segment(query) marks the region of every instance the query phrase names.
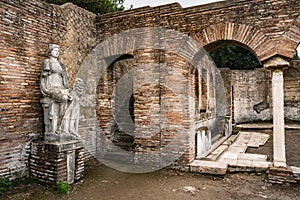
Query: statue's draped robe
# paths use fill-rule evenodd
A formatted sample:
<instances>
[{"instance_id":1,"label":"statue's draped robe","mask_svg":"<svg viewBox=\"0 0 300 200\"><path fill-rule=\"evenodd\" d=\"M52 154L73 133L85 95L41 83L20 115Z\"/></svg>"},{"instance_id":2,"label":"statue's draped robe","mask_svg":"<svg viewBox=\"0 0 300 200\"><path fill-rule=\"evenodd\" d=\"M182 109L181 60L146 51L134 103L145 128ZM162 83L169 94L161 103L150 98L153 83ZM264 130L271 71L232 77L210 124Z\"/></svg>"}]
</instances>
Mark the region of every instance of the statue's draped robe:
<instances>
[{"instance_id":1,"label":"statue's draped robe","mask_svg":"<svg viewBox=\"0 0 300 200\"><path fill-rule=\"evenodd\" d=\"M41 101L43 105L44 111L44 118L45 128L46 133L54 133L58 130L63 116L68 106L66 102L62 101L62 97L69 94L68 78L66 68L62 63L55 59L45 59L42 64L42 71L40 81L40 85L41 91L44 97Z\"/></svg>"}]
</instances>

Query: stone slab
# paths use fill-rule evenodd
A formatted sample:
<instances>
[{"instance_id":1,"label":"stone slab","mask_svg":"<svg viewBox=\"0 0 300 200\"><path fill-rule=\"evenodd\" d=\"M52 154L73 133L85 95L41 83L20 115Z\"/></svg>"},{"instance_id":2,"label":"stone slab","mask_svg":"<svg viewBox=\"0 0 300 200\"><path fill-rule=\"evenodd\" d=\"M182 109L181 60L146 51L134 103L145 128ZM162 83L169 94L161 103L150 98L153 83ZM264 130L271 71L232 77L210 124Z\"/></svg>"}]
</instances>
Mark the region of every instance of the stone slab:
<instances>
[{"instance_id":1,"label":"stone slab","mask_svg":"<svg viewBox=\"0 0 300 200\"><path fill-rule=\"evenodd\" d=\"M261 161L267 161L267 155L257 154L242 153L238 155L238 159L245 160Z\"/></svg>"},{"instance_id":2,"label":"stone slab","mask_svg":"<svg viewBox=\"0 0 300 200\"><path fill-rule=\"evenodd\" d=\"M285 124L285 128L288 129L300 130L300 124L298 123L292 123L290 124Z\"/></svg>"},{"instance_id":3,"label":"stone slab","mask_svg":"<svg viewBox=\"0 0 300 200\"><path fill-rule=\"evenodd\" d=\"M254 168L263 169L267 170L272 164L271 162L260 161L256 161L255 163L254 161Z\"/></svg>"},{"instance_id":4,"label":"stone slab","mask_svg":"<svg viewBox=\"0 0 300 200\"><path fill-rule=\"evenodd\" d=\"M83 146L82 142L78 140L72 140L74 141L57 142L50 143L42 141L37 141L40 143L44 143L46 149L50 151L57 152L62 152L71 151L73 150L82 148Z\"/></svg>"},{"instance_id":5,"label":"stone slab","mask_svg":"<svg viewBox=\"0 0 300 200\"><path fill-rule=\"evenodd\" d=\"M234 143L233 142L231 146L243 146L247 145L250 139L251 135L251 133L249 132L239 132L239 133Z\"/></svg>"},{"instance_id":6,"label":"stone slab","mask_svg":"<svg viewBox=\"0 0 300 200\"><path fill-rule=\"evenodd\" d=\"M291 166L291 169L294 175L296 174L300 175L300 167L297 167Z\"/></svg>"},{"instance_id":7,"label":"stone slab","mask_svg":"<svg viewBox=\"0 0 300 200\"><path fill-rule=\"evenodd\" d=\"M231 145L236 139L238 135L231 135L224 143L223 141L223 145Z\"/></svg>"},{"instance_id":8,"label":"stone slab","mask_svg":"<svg viewBox=\"0 0 300 200\"><path fill-rule=\"evenodd\" d=\"M227 150L227 151L235 154L244 153L246 151L247 147L248 146L230 146Z\"/></svg>"},{"instance_id":9,"label":"stone slab","mask_svg":"<svg viewBox=\"0 0 300 200\"><path fill-rule=\"evenodd\" d=\"M262 169L266 170L270 167L271 163L271 162L258 161L250 160L245 160L239 159L237 162L236 166L239 167L249 168L256 169Z\"/></svg>"},{"instance_id":10,"label":"stone slab","mask_svg":"<svg viewBox=\"0 0 300 200\"><path fill-rule=\"evenodd\" d=\"M220 157L220 159L230 159L237 160L239 156L239 154L230 152L228 151L224 152Z\"/></svg>"},{"instance_id":11,"label":"stone slab","mask_svg":"<svg viewBox=\"0 0 300 200\"><path fill-rule=\"evenodd\" d=\"M232 153L227 151L225 152L221 155L217 161L220 162L226 163L231 166L235 166L237 163L238 155L240 154Z\"/></svg>"},{"instance_id":12,"label":"stone slab","mask_svg":"<svg viewBox=\"0 0 300 200\"><path fill-rule=\"evenodd\" d=\"M242 159L238 160L236 166L240 167L244 167L253 168L254 166L254 164L252 160L240 160Z\"/></svg>"},{"instance_id":13,"label":"stone slab","mask_svg":"<svg viewBox=\"0 0 300 200\"><path fill-rule=\"evenodd\" d=\"M228 164L220 162L209 161L199 160L195 160L194 162L190 164L190 171L193 172L209 174L220 175L225 175L227 171L228 167Z\"/></svg>"},{"instance_id":14,"label":"stone slab","mask_svg":"<svg viewBox=\"0 0 300 200\"><path fill-rule=\"evenodd\" d=\"M247 129L271 129L273 128L273 124L271 123L248 123L246 124L240 124L236 125L236 128ZM296 123L286 123L285 126L286 129L294 129L299 130L300 128L300 124Z\"/></svg>"},{"instance_id":15,"label":"stone slab","mask_svg":"<svg viewBox=\"0 0 300 200\"><path fill-rule=\"evenodd\" d=\"M222 158L222 159L217 160L220 162L222 162L228 164L230 166L236 166L238 161L237 159Z\"/></svg>"},{"instance_id":16,"label":"stone slab","mask_svg":"<svg viewBox=\"0 0 300 200\"><path fill-rule=\"evenodd\" d=\"M211 152L208 156L204 158L205 160L216 161L219 157L228 147L227 145L220 145L218 148Z\"/></svg>"},{"instance_id":17,"label":"stone slab","mask_svg":"<svg viewBox=\"0 0 300 200\"><path fill-rule=\"evenodd\" d=\"M254 133L251 133L251 136L249 140L248 145L250 147L254 147L258 148L258 147L263 145L269 140L270 136L269 134L260 133L256 132L252 132Z\"/></svg>"},{"instance_id":18,"label":"stone slab","mask_svg":"<svg viewBox=\"0 0 300 200\"><path fill-rule=\"evenodd\" d=\"M271 129L273 127L272 123L249 123L245 124L240 124L236 125L237 128L246 129Z\"/></svg>"},{"instance_id":19,"label":"stone slab","mask_svg":"<svg viewBox=\"0 0 300 200\"><path fill-rule=\"evenodd\" d=\"M228 147L227 145L220 145L217 149L212 152L211 154L217 154L218 155L224 152Z\"/></svg>"}]
</instances>

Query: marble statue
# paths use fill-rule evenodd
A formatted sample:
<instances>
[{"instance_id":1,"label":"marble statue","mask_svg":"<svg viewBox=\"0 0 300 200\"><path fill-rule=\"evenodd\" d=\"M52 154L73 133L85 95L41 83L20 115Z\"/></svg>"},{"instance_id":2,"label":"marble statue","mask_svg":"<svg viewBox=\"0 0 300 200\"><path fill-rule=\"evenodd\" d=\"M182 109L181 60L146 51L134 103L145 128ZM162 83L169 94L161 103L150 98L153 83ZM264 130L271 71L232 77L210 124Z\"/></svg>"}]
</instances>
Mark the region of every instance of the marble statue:
<instances>
[{"instance_id":1,"label":"marble statue","mask_svg":"<svg viewBox=\"0 0 300 200\"><path fill-rule=\"evenodd\" d=\"M59 141L68 140L79 139L80 137L78 133L78 126L80 107L80 98L83 92L83 81L78 78L75 80L73 88L69 88L68 78L66 69L65 65L58 60L60 52L60 46L55 44L49 44L48 50L49 58L44 60L42 64L42 70L40 78L40 87L43 97L41 101L44 113L45 135L45 141Z\"/></svg>"}]
</instances>

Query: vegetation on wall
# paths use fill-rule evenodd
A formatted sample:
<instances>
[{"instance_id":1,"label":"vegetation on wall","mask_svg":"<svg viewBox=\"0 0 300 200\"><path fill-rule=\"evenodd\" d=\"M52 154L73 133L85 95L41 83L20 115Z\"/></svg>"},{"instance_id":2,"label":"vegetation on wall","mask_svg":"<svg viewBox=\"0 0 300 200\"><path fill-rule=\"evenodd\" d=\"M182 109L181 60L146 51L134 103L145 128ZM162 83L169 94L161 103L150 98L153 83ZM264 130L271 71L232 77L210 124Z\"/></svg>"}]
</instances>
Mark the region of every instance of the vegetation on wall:
<instances>
[{"instance_id":1,"label":"vegetation on wall","mask_svg":"<svg viewBox=\"0 0 300 200\"><path fill-rule=\"evenodd\" d=\"M253 70L253 69L261 67L260 63L259 62L253 53L241 47L232 45L228 45L230 46L223 46L209 52L217 67L221 68L225 67L229 68L233 70Z\"/></svg>"},{"instance_id":2,"label":"vegetation on wall","mask_svg":"<svg viewBox=\"0 0 300 200\"><path fill-rule=\"evenodd\" d=\"M44 0L45 2L54 4L61 5L65 3L70 2L74 4L87 10L96 14L103 14L111 12L120 11L124 10L125 8L123 5L123 4L125 0Z\"/></svg>"},{"instance_id":3,"label":"vegetation on wall","mask_svg":"<svg viewBox=\"0 0 300 200\"><path fill-rule=\"evenodd\" d=\"M300 60L300 58L297 50L296 49L293 57L293 60Z\"/></svg>"}]
</instances>

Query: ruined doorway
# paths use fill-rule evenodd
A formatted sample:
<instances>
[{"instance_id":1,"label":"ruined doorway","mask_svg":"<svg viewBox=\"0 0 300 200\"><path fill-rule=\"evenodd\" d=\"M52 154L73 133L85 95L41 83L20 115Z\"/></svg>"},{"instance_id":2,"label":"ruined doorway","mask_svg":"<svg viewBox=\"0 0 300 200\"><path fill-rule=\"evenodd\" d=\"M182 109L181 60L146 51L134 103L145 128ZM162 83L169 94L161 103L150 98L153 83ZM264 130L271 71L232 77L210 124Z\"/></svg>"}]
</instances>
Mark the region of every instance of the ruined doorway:
<instances>
[{"instance_id":1,"label":"ruined doorway","mask_svg":"<svg viewBox=\"0 0 300 200\"><path fill-rule=\"evenodd\" d=\"M134 59L132 55L128 54L120 55L112 56L105 59L106 63L109 63L107 69L103 74L99 82L97 89L97 111L98 121L100 122L100 126L104 131L104 133L108 139L109 139L118 147L124 150L129 151L133 151L134 147L134 138L133 134L134 130L134 102L135 100L133 96L133 78L130 74L134 64ZM126 87L122 86L126 85Z\"/></svg>"},{"instance_id":2,"label":"ruined doorway","mask_svg":"<svg viewBox=\"0 0 300 200\"><path fill-rule=\"evenodd\" d=\"M214 61L222 76L226 88L227 108L228 112L227 115L231 115L233 124L245 123L259 121L268 121L271 119L270 104L271 99L270 98L270 72L262 67L253 50L252 50L247 46L241 43L234 41L226 41L222 40L209 44L206 48Z\"/></svg>"}]
</instances>

